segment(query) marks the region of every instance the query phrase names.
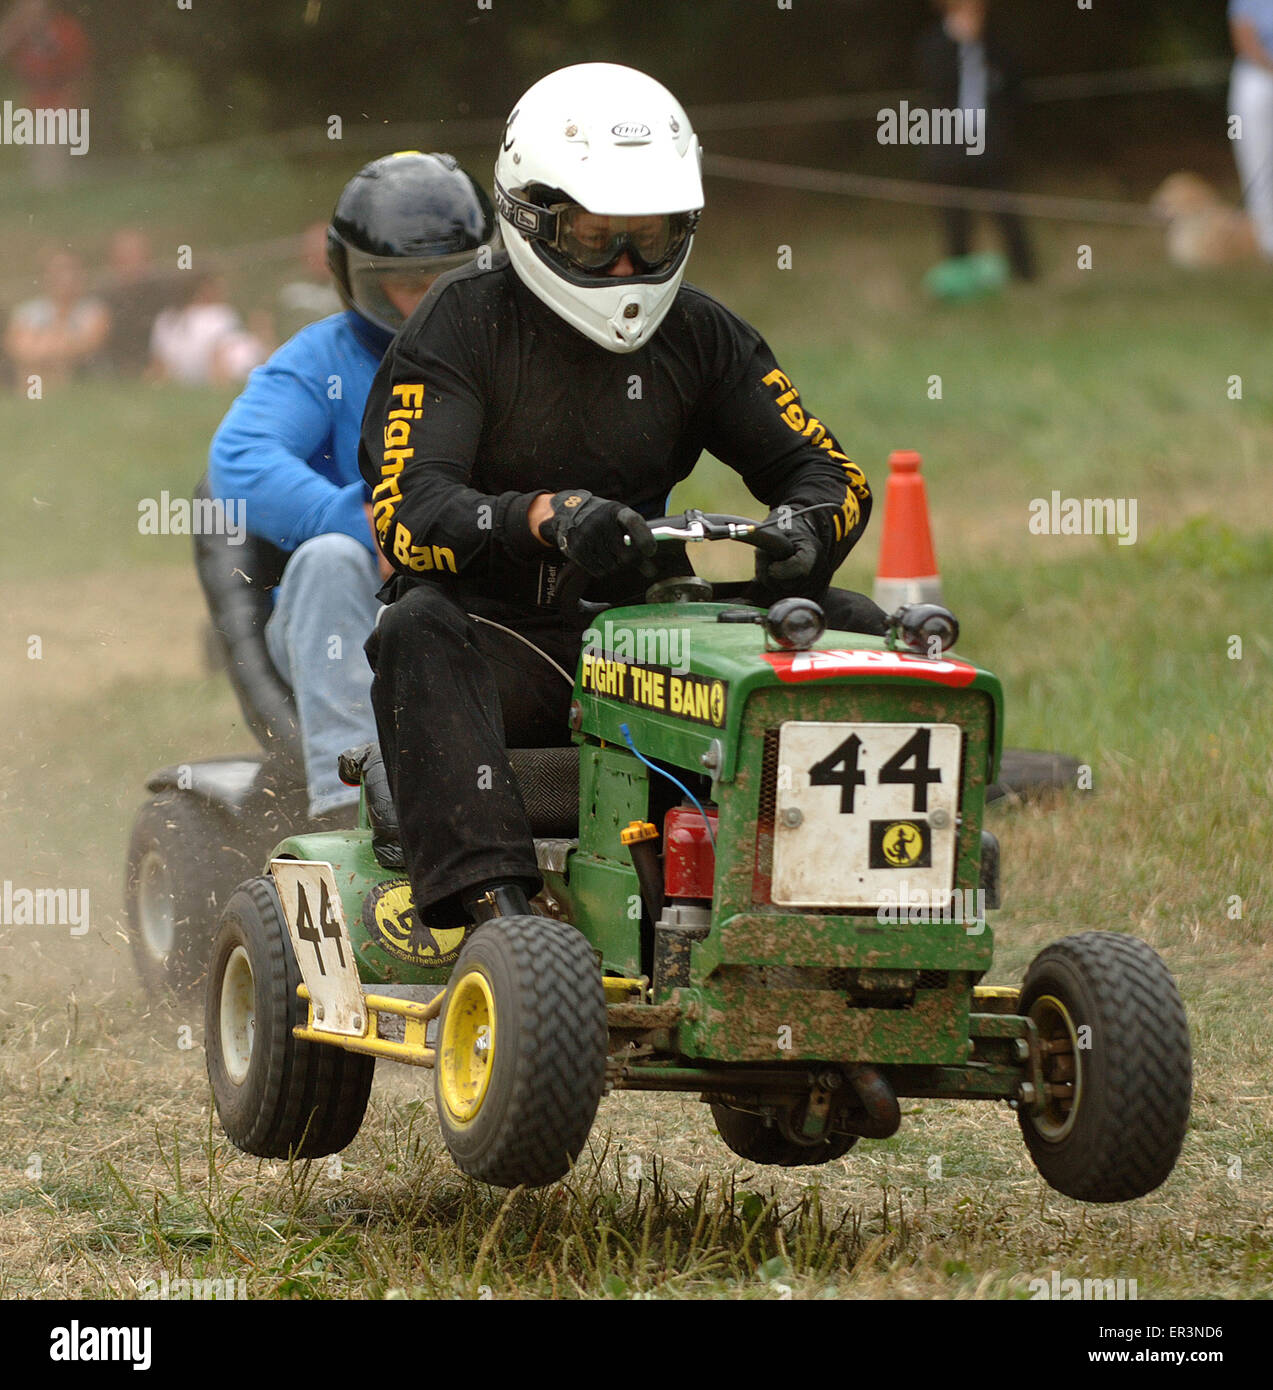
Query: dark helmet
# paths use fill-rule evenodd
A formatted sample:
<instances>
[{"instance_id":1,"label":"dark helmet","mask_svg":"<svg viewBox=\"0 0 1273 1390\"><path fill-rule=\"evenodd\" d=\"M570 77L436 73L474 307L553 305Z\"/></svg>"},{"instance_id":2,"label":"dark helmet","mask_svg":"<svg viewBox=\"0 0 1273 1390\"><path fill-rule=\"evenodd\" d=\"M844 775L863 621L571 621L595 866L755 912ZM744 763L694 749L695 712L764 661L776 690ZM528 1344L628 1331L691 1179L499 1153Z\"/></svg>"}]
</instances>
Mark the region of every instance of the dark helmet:
<instances>
[{"instance_id":1,"label":"dark helmet","mask_svg":"<svg viewBox=\"0 0 1273 1390\"><path fill-rule=\"evenodd\" d=\"M496 220L488 196L449 154L404 151L380 158L364 166L346 186L338 199L327 235L327 259L344 305L381 329L395 334L405 319L384 293L384 282L391 277L409 286L470 262L481 247L499 247Z\"/></svg>"}]
</instances>

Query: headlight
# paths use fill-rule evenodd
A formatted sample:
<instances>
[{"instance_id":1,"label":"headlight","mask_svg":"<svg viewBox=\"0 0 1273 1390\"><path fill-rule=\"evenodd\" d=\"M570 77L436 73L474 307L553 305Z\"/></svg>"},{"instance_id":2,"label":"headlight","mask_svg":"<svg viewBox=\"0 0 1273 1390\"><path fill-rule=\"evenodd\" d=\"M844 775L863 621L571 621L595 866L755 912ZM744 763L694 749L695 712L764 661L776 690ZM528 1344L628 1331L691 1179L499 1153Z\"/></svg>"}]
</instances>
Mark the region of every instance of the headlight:
<instances>
[{"instance_id":1,"label":"headlight","mask_svg":"<svg viewBox=\"0 0 1273 1390\"><path fill-rule=\"evenodd\" d=\"M806 649L819 639L825 630L825 617L819 605L811 600L795 597L778 601L769 608L763 620L765 631L774 642L785 649Z\"/></svg>"},{"instance_id":2,"label":"headlight","mask_svg":"<svg viewBox=\"0 0 1273 1390\"><path fill-rule=\"evenodd\" d=\"M936 604L908 604L898 609L889 619L890 626L903 646L920 655L934 658L954 645L959 635L959 623L948 609Z\"/></svg>"}]
</instances>

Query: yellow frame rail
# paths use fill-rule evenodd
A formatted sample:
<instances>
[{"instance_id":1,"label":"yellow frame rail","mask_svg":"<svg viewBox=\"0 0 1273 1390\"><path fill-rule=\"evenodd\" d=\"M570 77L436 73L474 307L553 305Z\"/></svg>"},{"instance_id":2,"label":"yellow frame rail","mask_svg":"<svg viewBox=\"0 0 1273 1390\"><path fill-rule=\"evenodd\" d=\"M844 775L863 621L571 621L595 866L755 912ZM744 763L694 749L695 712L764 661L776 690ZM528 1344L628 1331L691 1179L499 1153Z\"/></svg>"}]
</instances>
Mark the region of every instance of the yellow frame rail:
<instances>
[{"instance_id":1,"label":"yellow frame rail","mask_svg":"<svg viewBox=\"0 0 1273 1390\"><path fill-rule=\"evenodd\" d=\"M313 1027L313 1007L307 987L302 984L297 987L298 997L307 1003L307 1023L293 1028L293 1036L304 1041L336 1046L347 1050L423 1067L434 1067L436 1060L436 1050L427 1045L427 1025L440 1014L445 994L445 989L427 1004L372 994L364 995L366 1029L363 1035L356 1037L318 1030ZM379 1017L382 1013L404 1019L404 1038L402 1043L379 1038Z\"/></svg>"}]
</instances>

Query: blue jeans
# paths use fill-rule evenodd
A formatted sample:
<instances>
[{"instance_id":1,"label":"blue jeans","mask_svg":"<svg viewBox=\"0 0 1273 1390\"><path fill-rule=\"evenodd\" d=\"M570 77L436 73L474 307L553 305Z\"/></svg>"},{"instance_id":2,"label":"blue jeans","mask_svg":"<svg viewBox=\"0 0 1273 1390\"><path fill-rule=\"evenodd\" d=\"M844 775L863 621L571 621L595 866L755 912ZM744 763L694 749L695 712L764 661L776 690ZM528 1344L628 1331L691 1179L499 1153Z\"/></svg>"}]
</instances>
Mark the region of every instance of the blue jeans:
<instances>
[{"instance_id":1,"label":"blue jeans","mask_svg":"<svg viewBox=\"0 0 1273 1390\"><path fill-rule=\"evenodd\" d=\"M289 559L276 594L275 607L264 632L267 648L276 668L294 691L297 705L311 817L357 805L358 791L339 782L336 760L342 751L376 739L376 727L370 701L371 671L363 648L381 606L375 596L381 582L376 562L368 548L343 533L328 533L304 542Z\"/></svg>"}]
</instances>

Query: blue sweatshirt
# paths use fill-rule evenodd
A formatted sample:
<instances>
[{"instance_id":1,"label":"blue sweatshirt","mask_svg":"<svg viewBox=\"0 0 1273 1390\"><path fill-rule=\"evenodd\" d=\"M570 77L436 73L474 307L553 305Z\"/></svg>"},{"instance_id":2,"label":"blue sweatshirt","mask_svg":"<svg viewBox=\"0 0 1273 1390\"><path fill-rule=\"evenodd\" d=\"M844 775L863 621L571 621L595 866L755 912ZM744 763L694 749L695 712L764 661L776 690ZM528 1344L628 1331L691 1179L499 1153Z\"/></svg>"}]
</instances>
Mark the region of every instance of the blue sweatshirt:
<instances>
[{"instance_id":1,"label":"blue sweatshirt","mask_svg":"<svg viewBox=\"0 0 1273 1390\"><path fill-rule=\"evenodd\" d=\"M265 364L255 369L216 432L210 448L209 483L215 498L245 500L247 530L288 552L310 539L330 532L346 533L376 553L364 506L371 494L359 471L358 448L364 407L373 378L391 338L351 312L343 312L308 325L277 350Z\"/></svg>"}]
</instances>

